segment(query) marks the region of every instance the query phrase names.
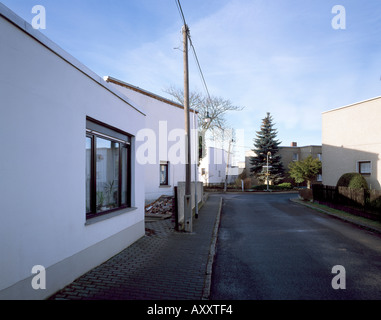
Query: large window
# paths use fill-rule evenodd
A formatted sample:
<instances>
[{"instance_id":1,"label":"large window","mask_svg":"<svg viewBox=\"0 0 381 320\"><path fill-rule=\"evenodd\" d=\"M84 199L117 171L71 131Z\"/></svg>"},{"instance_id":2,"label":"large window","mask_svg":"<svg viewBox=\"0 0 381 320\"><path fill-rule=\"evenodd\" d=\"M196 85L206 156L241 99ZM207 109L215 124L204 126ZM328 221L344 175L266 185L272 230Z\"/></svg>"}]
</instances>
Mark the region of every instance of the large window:
<instances>
[{"instance_id":1,"label":"large window","mask_svg":"<svg viewBox=\"0 0 381 320\"><path fill-rule=\"evenodd\" d=\"M86 217L89 218L123 208L130 206L130 188L130 172L131 168L130 163L130 136L122 132L93 120L88 119L86 123L87 127L86 134Z\"/></svg>"}]
</instances>

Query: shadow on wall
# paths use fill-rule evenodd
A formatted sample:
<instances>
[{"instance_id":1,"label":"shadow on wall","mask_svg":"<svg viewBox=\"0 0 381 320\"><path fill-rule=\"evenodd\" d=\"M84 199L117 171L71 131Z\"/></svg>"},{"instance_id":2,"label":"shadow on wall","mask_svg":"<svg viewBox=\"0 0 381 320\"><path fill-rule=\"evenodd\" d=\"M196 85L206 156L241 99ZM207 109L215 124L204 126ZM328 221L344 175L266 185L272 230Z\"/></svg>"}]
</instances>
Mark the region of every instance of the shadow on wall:
<instances>
[{"instance_id":1,"label":"shadow on wall","mask_svg":"<svg viewBox=\"0 0 381 320\"><path fill-rule=\"evenodd\" d=\"M379 152L372 152L349 148L342 146L341 147L323 144L322 149L322 170L323 184L325 185L336 186L338 180L343 174L351 172L360 172L366 180L370 189L374 189L381 190L381 177L378 169L380 162Z\"/></svg>"}]
</instances>

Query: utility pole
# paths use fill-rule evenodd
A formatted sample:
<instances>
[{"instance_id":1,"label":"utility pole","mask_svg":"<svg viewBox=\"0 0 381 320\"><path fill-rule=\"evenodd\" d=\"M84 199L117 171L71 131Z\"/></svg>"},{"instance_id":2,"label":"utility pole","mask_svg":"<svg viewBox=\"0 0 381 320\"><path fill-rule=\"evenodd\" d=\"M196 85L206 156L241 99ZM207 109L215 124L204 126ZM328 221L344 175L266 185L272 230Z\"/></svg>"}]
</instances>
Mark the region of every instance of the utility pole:
<instances>
[{"instance_id":1,"label":"utility pole","mask_svg":"<svg viewBox=\"0 0 381 320\"><path fill-rule=\"evenodd\" d=\"M229 142L228 153L227 158L227 162L226 166L225 177L224 190L226 193L227 189L227 182L229 170L229 160L230 156L231 144L233 141L233 140L232 138Z\"/></svg>"},{"instance_id":2,"label":"utility pole","mask_svg":"<svg viewBox=\"0 0 381 320\"><path fill-rule=\"evenodd\" d=\"M198 219L198 194L197 196L198 190L198 159L198 134L196 128L196 111L194 108L193 113L193 125L195 134L194 135L194 158L195 164L194 168L195 172L195 198L194 196L195 202L195 218Z\"/></svg>"},{"instance_id":3,"label":"utility pole","mask_svg":"<svg viewBox=\"0 0 381 320\"><path fill-rule=\"evenodd\" d=\"M185 231L192 232L192 217L191 194L191 154L190 131L190 121L189 98L189 84L188 61L188 34L189 30L187 25L185 23L182 29L184 46L184 105L185 127L185 141L186 147L185 151L186 157L185 171L186 175L185 187L184 206L184 215Z\"/></svg>"}]
</instances>

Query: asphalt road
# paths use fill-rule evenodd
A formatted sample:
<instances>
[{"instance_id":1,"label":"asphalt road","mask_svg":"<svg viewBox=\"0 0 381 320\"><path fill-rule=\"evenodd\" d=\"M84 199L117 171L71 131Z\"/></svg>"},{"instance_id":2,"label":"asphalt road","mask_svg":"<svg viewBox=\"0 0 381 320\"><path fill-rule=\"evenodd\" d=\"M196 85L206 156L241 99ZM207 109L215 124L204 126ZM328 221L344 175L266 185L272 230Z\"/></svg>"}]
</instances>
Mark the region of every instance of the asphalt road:
<instances>
[{"instance_id":1,"label":"asphalt road","mask_svg":"<svg viewBox=\"0 0 381 320\"><path fill-rule=\"evenodd\" d=\"M211 293L211 300L381 300L381 236L290 201L296 194L266 193L247 193L243 194L225 194L217 245L217 252L214 260ZM333 289L332 282L342 288ZM331 271L335 266L339 266L340 270Z\"/></svg>"}]
</instances>

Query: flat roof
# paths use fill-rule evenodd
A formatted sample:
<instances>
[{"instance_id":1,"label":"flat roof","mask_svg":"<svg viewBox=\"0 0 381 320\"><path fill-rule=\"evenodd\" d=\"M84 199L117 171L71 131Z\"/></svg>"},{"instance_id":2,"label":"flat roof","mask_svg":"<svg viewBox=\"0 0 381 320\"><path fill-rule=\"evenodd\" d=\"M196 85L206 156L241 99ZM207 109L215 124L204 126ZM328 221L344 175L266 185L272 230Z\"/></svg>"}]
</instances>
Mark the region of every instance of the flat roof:
<instances>
[{"instance_id":1,"label":"flat roof","mask_svg":"<svg viewBox=\"0 0 381 320\"><path fill-rule=\"evenodd\" d=\"M295 148L293 149L297 148L301 148L314 147L322 147L322 145L306 145L302 146L279 146L279 148Z\"/></svg>"},{"instance_id":2,"label":"flat roof","mask_svg":"<svg viewBox=\"0 0 381 320\"><path fill-rule=\"evenodd\" d=\"M355 103L340 107L326 111L322 112L322 114L323 114L340 110L342 109L352 107L361 104L376 100L381 99L381 96L377 96L379 97L376 97L361 101Z\"/></svg>"},{"instance_id":3,"label":"flat roof","mask_svg":"<svg viewBox=\"0 0 381 320\"><path fill-rule=\"evenodd\" d=\"M88 77L120 99L141 114L146 115L142 110L141 106L138 106L127 97L115 89L105 81L98 75L88 68L67 52L60 47L55 43L39 31L35 29L27 22L3 4L0 1L0 16L2 17L14 25L27 34L42 45Z\"/></svg>"}]
</instances>

